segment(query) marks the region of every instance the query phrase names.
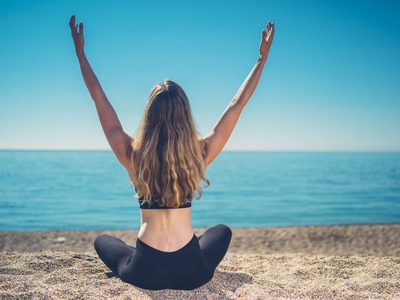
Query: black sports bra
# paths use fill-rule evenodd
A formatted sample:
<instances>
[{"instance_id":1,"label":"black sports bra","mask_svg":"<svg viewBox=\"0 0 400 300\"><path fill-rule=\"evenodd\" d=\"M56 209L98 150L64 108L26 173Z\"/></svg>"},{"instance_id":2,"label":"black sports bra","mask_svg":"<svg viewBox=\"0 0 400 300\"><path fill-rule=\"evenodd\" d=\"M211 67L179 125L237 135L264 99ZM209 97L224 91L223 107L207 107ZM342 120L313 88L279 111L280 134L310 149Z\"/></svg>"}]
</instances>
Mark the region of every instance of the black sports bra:
<instances>
[{"instance_id":1,"label":"black sports bra","mask_svg":"<svg viewBox=\"0 0 400 300\"><path fill-rule=\"evenodd\" d=\"M144 197L142 197L138 199L139 204L141 209L174 209L191 207L191 202L189 202L184 205L182 205L178 207L177 208L173 207L160 206L158 202L152 202L149 206L149 203L144 201ZM189 196L188 199L190 199Z\"/></svg>"},{"instance_id":2,"label":"black sports bra","mask_svg":"<svg viewBox=\"0 0 400 300\"><path fill-rule=\"evenodd\" d=\"M188 202L184 205L182 205L178 207L177 208L173 207L160 206L158 202L152 202L149 206L149 203L144 201L144 196L143 196L138 199L138 200L140 207L140 209L174 209L191 207L191 202ZM193 199L191 195L188 195L187 199L189 200ZM135 190L136 192L136 187Z\"/></svg>"}]
</instances>

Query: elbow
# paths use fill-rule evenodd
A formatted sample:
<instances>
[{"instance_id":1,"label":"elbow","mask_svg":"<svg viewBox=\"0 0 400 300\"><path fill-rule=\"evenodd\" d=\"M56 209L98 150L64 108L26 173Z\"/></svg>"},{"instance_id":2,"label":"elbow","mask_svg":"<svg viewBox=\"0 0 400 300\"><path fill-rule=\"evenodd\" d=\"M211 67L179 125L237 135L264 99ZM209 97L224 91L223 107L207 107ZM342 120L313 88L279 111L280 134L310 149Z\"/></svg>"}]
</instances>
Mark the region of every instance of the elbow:
<instances>
[{"instance_id":1,"label":"elbow","mask_svg":"<svg viewBox=\"0 0 400 300\"><path fill-rule=\"evenodd\" d=\"M243 98L233 98L231 102L228 107L228 110L235 112L240 114L246 104L247 101L243 101Z\"/></svg>"},{"instance_id":2,"label":"elbow","mask_svg":"<svg viewBox=\"0 0 400 300\"><path fill-rule=\"evenodd\" d=\"M108 100L105 94L103 93L91 93L91 96L93 100L95 103L99 103L108 102Z\"/></svg>"}]
</instances>

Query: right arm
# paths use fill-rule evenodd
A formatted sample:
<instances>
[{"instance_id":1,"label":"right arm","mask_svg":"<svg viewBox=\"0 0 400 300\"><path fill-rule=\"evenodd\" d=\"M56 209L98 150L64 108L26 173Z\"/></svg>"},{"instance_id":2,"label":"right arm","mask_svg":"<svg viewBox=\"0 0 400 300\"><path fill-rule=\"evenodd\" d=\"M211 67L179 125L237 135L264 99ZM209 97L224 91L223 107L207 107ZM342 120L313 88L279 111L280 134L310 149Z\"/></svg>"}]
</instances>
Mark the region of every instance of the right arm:
<instances>
[{"instance_id":1,"label":"right arm","mask_svg":"<svg viewBox=\"0 0 400 300\"><path fill-rule=\"evenodd\" d=\"M229 138L233 130L244 107L247 103L256 88L268 57L274 34L274 23L267 22L267 30L262 30L262 39L260 45L260 55L255 65L228 106L223 113L211 131L210 134L200 140L206 156L205 158L207 166L213 161L222 150Z\"/></svg>"},{"instance_id":2,"label":"right arm","mask_svg":"<svg viewBox=\"0 0 400 300\"><path fill-rule=\"evenodd\" d=\"M72 37L75 45L75 49L84 81L91 96L95 104L99 118L101 124L106 137L113 151L117 158L124 167L128 169L131 167L130 156L132 149L131 143L132 145L133 140L129 135L124 132L117 115L111 104L108 100L100 84L87 59L84 50L83 23L79 23L79 33L78 30L78 24L75 24L75 16L73 15L70 20L70 25Z\"/></svg>"}]
</instances>

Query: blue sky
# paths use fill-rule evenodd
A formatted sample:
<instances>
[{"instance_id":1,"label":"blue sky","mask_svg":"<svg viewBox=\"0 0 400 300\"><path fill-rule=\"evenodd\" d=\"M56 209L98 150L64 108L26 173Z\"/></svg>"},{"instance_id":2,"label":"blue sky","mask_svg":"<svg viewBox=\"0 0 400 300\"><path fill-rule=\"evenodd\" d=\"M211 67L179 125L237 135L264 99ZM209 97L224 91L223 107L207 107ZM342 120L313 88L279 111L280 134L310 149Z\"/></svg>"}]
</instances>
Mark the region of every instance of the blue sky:
<instances>
[{"instance_id":1,"label":"blue sky","mask_svg":"<svg viewBox=\"0 0 400 300\"><path fill-rule=\"evenodd\" d=\"M75 14L78 22L84 22L87 57L117 113L126 132L133 135L141 119L146 100L153 85L167 78L177 81L188 95L199 131L207 135L257 60L261 31L269 19L276 23L276 33L267 64L256 91L244 110L225 150L310 151L400 151L400 17L400 1L121 1L0 1L0 17L4 27L0 34L0 149L109 149L99 123L93 103L81 77L68 24L71 15Z\"/></svg>"}]
</instances>

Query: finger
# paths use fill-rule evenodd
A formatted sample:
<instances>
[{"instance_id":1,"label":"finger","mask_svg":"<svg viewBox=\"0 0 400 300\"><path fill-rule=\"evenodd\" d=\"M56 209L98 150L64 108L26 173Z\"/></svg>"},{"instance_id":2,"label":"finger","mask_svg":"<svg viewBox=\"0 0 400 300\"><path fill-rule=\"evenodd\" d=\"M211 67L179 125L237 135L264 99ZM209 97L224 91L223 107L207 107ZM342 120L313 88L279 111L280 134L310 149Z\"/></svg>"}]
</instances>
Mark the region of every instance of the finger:
<instances>
[{"instance_id":1,"label":"finger","mask_svg":"<svg viewBox=\"0 0 400 300\"><path fill-rule=\"evenodd\" d=\"M272 23L271 26L272 33L271 34L273 35L275 31L274 27L274 23Z\"/></svg>"},{"instance_id":2,"label":"finger","mask_svg":"<svg viewBox=\"0 0 400 300\"><path fill-rule=\"evenodd\" d=\"M75 26L75 15L74 15L72 16L71 16L69 24L70 25L71 31Z\"/></svg>"},{"instance_id":3,"label":"finger","mask_svg":"<svg viewBox=\"0 0 400 300\"><path fill-rule=\"evenodd\" d=\"M266 26L267 28L268 33L270 30L271 25L269 21Z\"/></svg>"},{"instance_id":4,"label":"finger","mask_svg":"<svg viewBox=\"0 0 400 300\"><path fill-rule=\"evenodd\" d=\"M79 25L79 34L83 34L83 23L82 21Z\"/></svg>"}]
</instances>

